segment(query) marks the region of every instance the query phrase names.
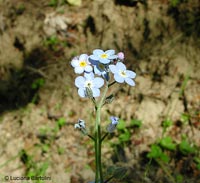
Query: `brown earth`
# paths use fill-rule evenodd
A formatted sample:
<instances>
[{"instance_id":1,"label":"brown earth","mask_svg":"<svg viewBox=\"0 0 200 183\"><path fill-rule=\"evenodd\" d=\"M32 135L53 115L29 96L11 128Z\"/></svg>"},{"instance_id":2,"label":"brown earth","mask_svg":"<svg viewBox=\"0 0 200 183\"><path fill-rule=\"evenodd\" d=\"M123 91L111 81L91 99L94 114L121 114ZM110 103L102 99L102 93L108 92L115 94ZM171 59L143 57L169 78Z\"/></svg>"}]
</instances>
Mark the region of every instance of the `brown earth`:
<instances>
[{"instance_id":1,"label":"brown earth","mask_svg":"<svg viewBox=\"0 0 200 183\"><path fill-rule=\"evenodd\" d=\"M153 167L148 176L143 176L147 170L143 164L144 154L150 150L150 145L162 137L162 122L167 118L171 119L174 123L165 134L172 136L176 143L181 141L183 133L189 139L190 143L200 147L200 73L200 44L199 33L200 27L199 23L194 21L196 17L200 17L199 9L200 5L197 0L183 3L177 8L171 7L169 1L165 0L154 1L150 0L145 3L129 1L107 1L103 0L91 1L84 1L80 7L59 2L56 6L50 6L47 0L36 1L14 0L0 0L0 111L1 115L0 130L1 134L0 143L1 147L0 154L0 176L3 180L5 175L14 176L25 176L28 172L45 171L45 176L51 176L51 183L74 183L87 182L94 179L94 153L92 149L93 145L88 138L74 130L73 124L80 118L86 121L88 128L92 131L94 117L93 108L91 101L79 98L74 83L75 75L69 63L74 56L83 53L91 54L94 48L112 49L125 52L127 66L137 73L136 85L133 89L125 85L116 85L111 92L116 93L116 99L110 104L104 107L102 114L102 125L106 126L110 115L118 116L129 124L132 118L142 120L142 126L139 130L131 131L131 139L129 144L118 149L118 158L111 144L118 143L118 133L103 145L103 162L105 166L118 165L128 168L128 178L120 182L171 182L161 168ZM183 164L189 161L189 157L184 157L179 161L166 166L172 174L174 166L177 172L182 172L186 174L183 182L200 182L200 171L193 167L193 163L189 164L190 170L187 175ZM188 125L178 125L183 114L187 114L191 117ZM33 82L40 77L45 82L41 87L33 88ZM64 117L67 124L57 129L57 120Z\"/></svg>"}]
</instances>

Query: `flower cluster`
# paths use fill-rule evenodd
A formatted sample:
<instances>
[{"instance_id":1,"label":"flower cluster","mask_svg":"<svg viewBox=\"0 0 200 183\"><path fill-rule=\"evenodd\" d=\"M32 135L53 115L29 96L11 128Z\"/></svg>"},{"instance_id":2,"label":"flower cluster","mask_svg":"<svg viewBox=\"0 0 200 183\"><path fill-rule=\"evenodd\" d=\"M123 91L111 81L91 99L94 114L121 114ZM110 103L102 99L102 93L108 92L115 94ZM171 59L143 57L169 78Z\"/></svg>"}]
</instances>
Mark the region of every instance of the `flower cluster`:
<instances>
[{"instance_id":1,"label":"flower cluster","mask_svg":"<svg viewBox=\"0 0 200 183\"><path fill-rule=\"evenodd\" d=\"M110 80L110 73L114 74L113 75L114 80L119 83L124 83L124 82L131 86L135 86L135 83L133 79L136 77L136 73L130 70L127 70L126 67L123 62L124 60L124 53L120 52L117 54L115 54L115 50L110 50L104 51L100 49L95 49L92 55L82 54L78 57L73 58L71 62L71 64L74 68L75 73L78 74L83 74L83 76L78 76L75 80L75 84L78 89L78 93L80 97L99 97L100 95L100 88L104 85L105 81L108 84ZM98 75L97 77L94 75Z\"/></svg>"}]
</instances>

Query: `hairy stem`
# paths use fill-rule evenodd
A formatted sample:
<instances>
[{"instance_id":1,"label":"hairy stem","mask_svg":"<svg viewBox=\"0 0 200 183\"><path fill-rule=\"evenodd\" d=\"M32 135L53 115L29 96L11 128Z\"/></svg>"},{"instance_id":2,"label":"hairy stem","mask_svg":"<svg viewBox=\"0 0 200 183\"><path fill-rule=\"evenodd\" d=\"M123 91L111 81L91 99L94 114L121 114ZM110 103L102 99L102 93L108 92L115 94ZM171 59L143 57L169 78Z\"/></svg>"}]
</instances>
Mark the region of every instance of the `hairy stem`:
<instances>
[{"instance_id":1,"label":"hairy stem","mask_svg":"<svg viewBox=\"0 0 200 183\"><path fill-rule=\"evenodd\" d=\"M101 135L100 118L100 109L98 106L96 113L97 111L96 116L95 133L95 154L96 170L95 183L99 183L99 179L101 183L103 183L102 167L101 164Z\"/></svg>"},{"instance_id":2,"label":"hairy stem","mask_svg":"<svg viewBox=\"0 0 200 183\"><path fill-rule=\"evenodd\" d=\"M95 156L96 170L95 179L95 183L103 183L103 175L102 171L101 154L101 146L102 142L101 135L101 109L104 103L106 96L106 95L108 88L108 84L107 82L102 96L102 97L99 102L96 108L96 114L95 131Z\"/></svg>"}]
</instances>

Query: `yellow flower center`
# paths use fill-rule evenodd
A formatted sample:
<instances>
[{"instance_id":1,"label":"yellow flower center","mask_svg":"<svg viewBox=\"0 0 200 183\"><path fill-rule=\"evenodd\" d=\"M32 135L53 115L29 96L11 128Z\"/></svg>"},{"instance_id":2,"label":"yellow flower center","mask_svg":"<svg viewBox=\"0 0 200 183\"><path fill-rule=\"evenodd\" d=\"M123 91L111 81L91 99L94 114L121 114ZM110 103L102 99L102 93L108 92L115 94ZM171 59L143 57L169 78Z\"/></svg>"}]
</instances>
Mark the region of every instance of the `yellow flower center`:
<instances>
[{"instance_id":1,"label":"yellow flower center","mask_svg":"<svg viewBox=\"0 0 200 183\"><path fill-rule=\"evenodd\" d=\"M79 65L81 66L79 67L85 67L87 65L86 61L82 60L84 61L80 61Z\"/></svg>"},{"instance_id":2,"label":"yellow flower center","mask_svg":"<svg viewBox=\"0 0 200 183\"><path fill-rule=\"evenodd\" d=\"M106 54L102 54L101 57L102 58L104 59L108 57L108 55Z\"/></svg>"}]
</instances>

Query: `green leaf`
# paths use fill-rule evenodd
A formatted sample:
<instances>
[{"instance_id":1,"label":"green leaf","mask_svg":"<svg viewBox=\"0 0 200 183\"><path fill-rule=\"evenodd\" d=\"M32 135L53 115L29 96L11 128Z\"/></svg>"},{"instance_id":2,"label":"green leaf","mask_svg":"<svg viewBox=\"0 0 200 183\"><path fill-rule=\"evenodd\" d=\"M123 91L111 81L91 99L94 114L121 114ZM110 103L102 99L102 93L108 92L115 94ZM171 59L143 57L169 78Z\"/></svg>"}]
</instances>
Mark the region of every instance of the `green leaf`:
<instances>
[{"instance_id":1,"label":"green leaf","mask_svg":"<svg viewBox=\"0 0 200 183\"><path fill-rule=\"evenodd\" d=\"M33 89L37 89L41 87L45 84L45 80L42 78L38 78L40 79L36 79L32 84L31 87Z\"/></svg>"},{"instance_id":2,"label":"green leaf","mask_svg":"<svg viewBox=\"0 0 200 183\"><path fill-rule=\"evenodd\" d=\"M117 126L117 129L120 130L125 130L126 128L126 124L124 120L119 120L119 122Z\"/></svg>"},{"instance_id":3,"label":"green leaf","mask_svg":"<svg viewBox=\"0 0 200 183\"><path fill-rule=\"evenodd\" d=\"M194 157L194 159L195 163L196 163L200 164L200 157Z\"/></svg>"},{"instance_id":4,"label":"green leaf","mask_svg":"<svg viewBox=\"0 0 200 183\"><path fill-rule=\"evenodd\" d=\"M173 7L176 7L180 2L180 0L171 0L170 2Z\"/></svg>"},{"instance_id":5,"label":"green leaf","mask_svg":"<svg viewBox=\"0 0 200 183\"><path fill-rule=\"evenodd\" d=\"M60 128L66 124L66 119L61 117L61 119L60 117L57 121L57 123L59 127Z\"/></svg>"},{"instance_id":6,"label":"green leaf","mask_svg":"<svg viewBox=\"0 0 200 183\"><path fill-rule=\"evenodd\" d=\"M57 6L57 2L58 4L57 0L52 0L49 2L49 6Z\"/></svg>"},{"instance_id":7,"label":"green leaf","mask_svg":"<svg viewBox=\"0 0 200 183\"><path fill-rule=\"evenodd\" d=\"M164 153L163 152L159 145L154 144L151 146L151 150L147 155L148 158L161 159L162 161L167 163L167 161L168 163L170 159L169 156Z\"/></svg>"},{"instance_id":8,"label":"green leaf","mask_svg":"<svg viewBox=\"0 0 200 183\"><path fill-rule=\"evenodd\" d=\"M27 173L27 177L32 177L36 176L34 171L30 171Z\"/></svg>"},{"instance_id":9,"label":"green leaf","mask_svg":"<svg viewBox=\"0 0 200 183\"><path fill-rule=\"evenodd\" d=\"M197 169L200 170L200 158L198 157L194 157L194 161L196 164Z\"/></svg>"},{"instance_id":10,"label":"green leaf","mask_svg":"<svg viewBox=\"0 0 200 183\"><path fill-rule=\"evenodd\" d=\"M48 162L44 162L38 170L38 175L43 176L45 175L45 173L49 166L49 163Z\"/></svg>"},{"instance_id":11,"label":"green leaf","mask_svg":"<svg viewBox=\"0 0 200 183\"><path fill-rule=\"evenodd\" d=\"M168 119L167 119L163 121L162 126L166 129L171 126L172 126L173 122L172 120Z\"/></svg>"},{"instance_id":12,"label":"green leaf","mask_svg":"<svg viewBox=\"0 0 200 183\"><path fill-rule=\"evenodd\" d=\"M58 150L58 154L61 154L59 155L64 154L65 150L63 147L59 147Z\"/></svg>"},{"instance_id":13,"label":"green leaf","mask_svg":"<svg viewBox=\"0 0 200 183\"><path fill-rule=\"evenodd\" d=\"M160 158L163 162L168 163L170 159L169 156L164 153L161 153Z\"/></svg>"},{"instance_id":14,"label":"green leaf","mask_svg":"<svg viewBox=\"0 0 200 183\"><path fill-rule=\"evenodd\" d=\"M153 144L151 147L151 150L147 155L148 158L155 158L155 159L160 157L162 153L162 149L157 145Z\"/></svg>"},{"instance_id":15,"label":"green leaf","mask_svg":"<svg viewBox=\"0 0 200 183\"><path fill-rule=\"evenodd\" d=\"M137 119L133 119L134 120L131 120L130 124L133 128L134 127L140 128L142 125L142 121Z\"/></svg>"},{"instance_id":16,"label":"green leaf","mask_svg":"<svg viewBox=\"0 0 200 183\"><path fill-rule=\"evenodd\" d=\"M184 114L181 115L181 120L184 124L188 124L189 122L190 116L189 115L184 113Z\"/></svg>"},{"instance_id":17,"label":"green leaf","mask_svg":"<svg viewBox=\"0 0 200 183\"><path fill-rule=\"evenodd\" d=\"M164 148L168 149L169 150L175 150L176 148L176 144L172 142L172 141L171 137L168 136L163 138L160 140L160 145Z\"/></svg>"},{"instance_id":18,"label":"green leaf","mask_svg":"<svg viewBox=\"0 0 200 183\"><path fill-rule=\"evenodd\" d=\"M129 131L127 130L125 130L124 133L123 133L119 135L119 139L121 142L125 142L129 141L131 136Z\"/></svg>"},{"instance_id":19,"label":"green leaf","mask_svg":"<svg viewBox=\"0 0 200 183\"><path fill-rule=\"evenodd\" d=\"M176 182L178 183L182 183L184 179L182 175L180 174L178 175L176 175Z\"/></svg>"},{"instance_id":20,"label":"green leaf","mask_svg":"<svg viewBox=\"0 0 200 183\"><path fill-rule=\"evenodd\" d=\"M197 169L200 170L200 163L198 164L197 165Z\"/></svg>"},{"instance_id":21,"label":"green leaf","mask_svg":"<svg viewBox=\"0 0 200 183\"><path fill-rule=\"evenodd\" d=\"M49 145L48 144L44 144L43 146L42 144L42 148L43 152L48 152L49 150Z\"/></svg>"},{"instance_id":22,"label":"green leaf","mask_svg":"<svg viewBox=\"0 0 200 183\"><path fill-rule=\"evenodd\" d=\"M194 153L195 152L195 148L191 146L187 140L182 140L180 144L179 145L179 149L181 152L181 153L185 154Z\"/></svg>"}]
</instances>

